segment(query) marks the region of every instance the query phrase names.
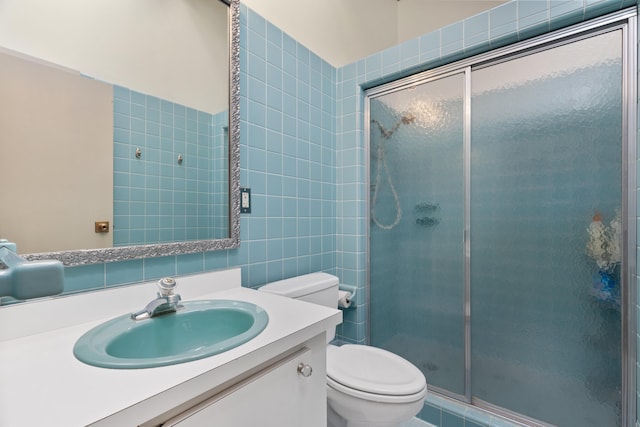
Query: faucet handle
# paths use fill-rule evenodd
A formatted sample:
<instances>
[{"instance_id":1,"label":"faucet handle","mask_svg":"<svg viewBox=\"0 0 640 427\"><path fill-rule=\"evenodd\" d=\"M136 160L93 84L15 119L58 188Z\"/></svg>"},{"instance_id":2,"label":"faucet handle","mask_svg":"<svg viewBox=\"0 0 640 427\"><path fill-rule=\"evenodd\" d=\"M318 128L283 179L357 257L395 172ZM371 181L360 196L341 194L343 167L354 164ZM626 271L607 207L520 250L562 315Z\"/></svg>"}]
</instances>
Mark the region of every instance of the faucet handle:
<instances>
[{"instance_id":1,"label":"faucet handle","mask_svg":"<svg viewBox=\"0 0 640 427\"><path fill-rule=\"evenodd\" d=\"M177 282L173 278L169 277L167 277L158 281L157 285L162 296L168 296L173 294L173 289L177 286Z\"/></svg>"}]
</instances>

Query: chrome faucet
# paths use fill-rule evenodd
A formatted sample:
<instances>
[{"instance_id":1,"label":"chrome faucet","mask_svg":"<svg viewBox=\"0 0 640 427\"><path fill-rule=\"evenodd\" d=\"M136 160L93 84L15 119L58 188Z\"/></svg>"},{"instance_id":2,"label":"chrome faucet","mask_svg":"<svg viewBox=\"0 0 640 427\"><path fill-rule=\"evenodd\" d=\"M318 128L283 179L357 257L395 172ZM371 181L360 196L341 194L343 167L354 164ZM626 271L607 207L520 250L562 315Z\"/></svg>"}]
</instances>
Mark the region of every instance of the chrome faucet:
<instances>
[{"instance_id":1,"label":"chrome faucet","mask_svg":"<svg viewBox=\"0 0 640 427\"><path fill-rule=\"evenodd\" d=\"M141 320L150 318L164 314L174 312L183 307L180 303L181 299L180 295L173 292L173 291L177 284L173 278L162 278L157 284L159 291L157 294L157 298L147 304L145 308L132 314L131 317L134 320Z\"/></svg>"}]
</instances>

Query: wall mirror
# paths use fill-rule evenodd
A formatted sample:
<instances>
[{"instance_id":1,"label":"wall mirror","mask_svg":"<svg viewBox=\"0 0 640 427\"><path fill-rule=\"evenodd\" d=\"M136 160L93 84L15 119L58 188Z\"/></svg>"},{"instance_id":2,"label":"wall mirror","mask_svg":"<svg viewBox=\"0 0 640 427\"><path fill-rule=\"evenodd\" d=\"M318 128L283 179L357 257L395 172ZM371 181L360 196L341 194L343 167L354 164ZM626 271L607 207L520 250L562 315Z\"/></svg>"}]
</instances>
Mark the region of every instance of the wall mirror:
<instances>
[{"instance_id":1,"label":"wall mirror","mask_svg":"<svg viewBox=\"0 0 640 427\"><path fill-rule=\"evenodd\" d=\"M3 186L0 210L0 237L17 243L18 253L29 260L58 259L68 266L236 248L239 244L239 0L178 0L166 3L149 0L98 0L90 2L79 0L6 0L0 6L0 179Z\"/></svg>"}]
</instances>

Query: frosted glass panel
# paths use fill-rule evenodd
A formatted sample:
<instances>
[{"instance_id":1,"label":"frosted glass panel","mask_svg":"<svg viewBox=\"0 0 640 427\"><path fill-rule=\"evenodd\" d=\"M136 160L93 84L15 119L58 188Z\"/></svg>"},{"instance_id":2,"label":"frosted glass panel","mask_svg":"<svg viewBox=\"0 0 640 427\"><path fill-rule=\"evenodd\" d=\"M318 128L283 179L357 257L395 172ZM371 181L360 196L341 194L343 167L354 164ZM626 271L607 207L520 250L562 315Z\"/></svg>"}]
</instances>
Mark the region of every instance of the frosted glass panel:
<instances>
[{"instance_id":1,"label":"frosted glass panel","mask_svg":"<svg viewBox=\"0 0 640 427\"><path fill-rule=\"evenodd\" d=\"M619 252L616 215L621 209L622 80L621 69L621 31L615 31L472 72L471 191L471 246L472 396L542 421L566 427L598 427L619 425L621 370L620 363Z\"/></svg>"},{"instance_id":2,"label":"frosted glass panel","mask_svg":"<svg viewBox=\"0 0 640 427\"><path fill-rule=\"evenodd\" d=\"M464 76L459 74L371 99L370 148L371 215L370 236L370 298L371 344L394 352L410 360L424 372L429 384L460 394L464 394L464 328L463 305L464 274L463 251L464 184L463 177L463 112Z\"/></svg>"}]
</instances>

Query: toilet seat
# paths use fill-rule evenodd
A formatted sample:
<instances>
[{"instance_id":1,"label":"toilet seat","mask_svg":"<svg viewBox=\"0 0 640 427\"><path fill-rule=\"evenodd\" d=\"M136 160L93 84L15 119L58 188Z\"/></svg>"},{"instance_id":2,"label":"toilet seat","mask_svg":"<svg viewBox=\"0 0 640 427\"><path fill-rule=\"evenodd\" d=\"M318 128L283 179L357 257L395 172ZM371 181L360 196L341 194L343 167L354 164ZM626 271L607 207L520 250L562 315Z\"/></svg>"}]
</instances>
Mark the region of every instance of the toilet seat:
<instances>
[{"instance_id":1,"label":"toilet seat","mask_svg":"<svg viewBox=\"0 0 640 427\"><path fill-rule=\"evenodd\" d=\"M426 381L424 376L418 368L400 356L379 348L362 345L346 344L340 347L329 345L327 349L327 385L346 394L372 401L395 403L410 402L423 398L426 393Z\"/></svg>"}]
</instances>

